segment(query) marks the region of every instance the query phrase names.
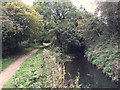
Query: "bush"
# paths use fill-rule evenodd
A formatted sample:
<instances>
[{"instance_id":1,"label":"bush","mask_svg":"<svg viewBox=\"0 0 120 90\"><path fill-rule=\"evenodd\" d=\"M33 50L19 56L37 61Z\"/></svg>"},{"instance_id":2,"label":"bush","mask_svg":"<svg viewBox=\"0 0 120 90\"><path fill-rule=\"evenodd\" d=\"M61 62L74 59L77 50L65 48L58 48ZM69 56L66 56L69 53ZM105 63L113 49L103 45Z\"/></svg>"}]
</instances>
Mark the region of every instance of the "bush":
<instances>
[{"instance_id":1,"label":"bush","mask_svg":"<svg viewBox=\"0 0 120 90\"><path fill-rule=\"evenodd\" d=\"M34 10L35 9L26 5L21 2L10 2L12 3L8 3L4 4L3 9L2 7L3 13L1 17L0 17L2 21L2 37L3 35L2 39L3 53L4 54L5 54L4 56L8 54L11 50L15 50L16 48L17 47L18 47L21 42L26 44L28 44L22 41L26 41L29 40L29 42L38 41L36 40L41 40L40 36L42 33L43 28L42 26L41 17L42 17L39 13Z\"/></svg>"},{"instance_id":2,"label":"bush","mask_svg":"<svg viewBox=\"0 0 120 90\"><path fill-rule=\"evenodd\" d=\"M119 60L119 55L120 51L118 49L118 45L116 44L114 44L114 47L112 44L108 43L110 44L105 43L105 44L100 43L102 44L97 44L96 47L89 47L87 51L86 52L86 56L87 56L89 61L96 65L98 68L98 69L102 69L103 73L104 73L108 76L112 78L114 80L119 80L117 79L119 78L117 73L117 75L114 75L114 72L119 72L115 70L117 69L115 69L113 71L113 69L115 62ZM118 78L114 78L117 77L118 77Z\"/></svg>"}]
</instances>

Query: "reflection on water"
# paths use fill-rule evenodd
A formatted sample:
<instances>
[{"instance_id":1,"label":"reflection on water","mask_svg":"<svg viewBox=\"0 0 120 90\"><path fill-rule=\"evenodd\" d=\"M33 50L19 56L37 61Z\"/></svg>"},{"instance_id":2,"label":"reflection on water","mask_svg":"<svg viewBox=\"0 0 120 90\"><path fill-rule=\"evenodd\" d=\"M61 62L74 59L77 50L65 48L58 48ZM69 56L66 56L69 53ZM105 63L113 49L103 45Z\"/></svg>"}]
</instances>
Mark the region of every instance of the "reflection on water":
<instances>
[{"instance_id":1,"label":"reflection on water","mask_svg":"<svg viewBox=\"0 0 120 90\"><path fill-rule=\"evenodd\" d=\"M82 83L83 87L94 87L92 88L98 87L96 88L100 87L104 87L113 88L119 87L114 83L109 79L109 78L102 74L102 72L96 69L96 67L94 66L89 62L84 57L79 55L80 56L76 55L74 59L70 62L65 62L66 70L66 72L69 72L71 76L72 80L73 78L74 80L77 75L79 71L80 75L80 83Z\"/></svg>"}]
</instances>

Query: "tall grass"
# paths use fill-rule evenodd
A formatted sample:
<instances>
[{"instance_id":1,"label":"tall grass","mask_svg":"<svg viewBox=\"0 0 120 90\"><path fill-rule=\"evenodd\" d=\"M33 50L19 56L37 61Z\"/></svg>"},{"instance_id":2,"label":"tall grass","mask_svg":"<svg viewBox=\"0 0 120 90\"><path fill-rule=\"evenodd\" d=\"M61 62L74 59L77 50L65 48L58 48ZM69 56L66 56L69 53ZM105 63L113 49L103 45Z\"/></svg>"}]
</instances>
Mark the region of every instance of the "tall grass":
<instances>
[{"instance_id":1,"label":"tall grass","mask_svg":"<svg viewBox=\"0 0 120 90\"><path fill-rule=\"evenodd\" d=\"M25 61L21 67L8 83L6 85L4 88L80 88L80 85L78 84L79 80L79 77L76 77L76 80L73 82L66 82L65 77L65 68L64 63L59 64L57 61L56 54L48 50L44 49L44 52L43 49L40 50L35 54Z\"/></svg>"},{"instance_id":2,"label":"tall grass","mask_svg":"<svg viewBox=\"0 0 120 90\"><path fill-rule=\"evenodd\" d=\"M80 88L79 81L79 74L78 76L74 82L70 82L70 80L66 81L65 78L66 71L65 73L65 67L64 63L59 64L57 61L55 53L54 55L52 51L51 53L49 50L44 50L43 55L43 63L40 65L43 66L43 76L44 80L43 78L42 80L44 84L43 84L44 86L42 87L53 88ZM56 54L59 55L61 54Z\"/></svg>"}]
</instances>

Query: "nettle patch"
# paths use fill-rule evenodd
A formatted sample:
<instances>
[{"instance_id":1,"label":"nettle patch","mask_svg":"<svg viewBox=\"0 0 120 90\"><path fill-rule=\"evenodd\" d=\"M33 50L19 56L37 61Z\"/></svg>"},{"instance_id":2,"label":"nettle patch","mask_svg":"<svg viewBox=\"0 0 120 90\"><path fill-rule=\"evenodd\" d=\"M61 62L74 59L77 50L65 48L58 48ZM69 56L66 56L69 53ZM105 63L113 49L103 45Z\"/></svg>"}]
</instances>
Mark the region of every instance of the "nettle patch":
<instances>
[{"instance_id":1,"label":"nettle patch","mask_svg":"<svg viewBox=\"0 0 120 90\"><path fill-rule=\"evenodd\" d=\"M31 71L26 72L28 73L21 75L18 79L17 76L14 82L13 82L16 87L21 88L33 88L38 87L36 88L41 88L41 82L39 81L41 76L41 75L37 70L33 70Z\"/></svg>"},{"instance_id":2,"label":"nettle patch","mask_svg":"<svg viewBox=\"0 0 120 90\"><path fill-rule=\"evenodd\" d=\"M87 52L86 51L86 56L87 56L89 61L93 63L92 64L96 65L98 68L98 69L102 69L103 73L104 73L108 76L112 78L112 80L119 81L120 75L120 65L118 65L119 60L119 56L120 52L118 51L118 47L117 45L113 45L115 46L108 44L110 45L104 45L104 47L101 43L100 45L95 45L97 46L93 48L89 48Z\"/></svg>"}]
</instances>

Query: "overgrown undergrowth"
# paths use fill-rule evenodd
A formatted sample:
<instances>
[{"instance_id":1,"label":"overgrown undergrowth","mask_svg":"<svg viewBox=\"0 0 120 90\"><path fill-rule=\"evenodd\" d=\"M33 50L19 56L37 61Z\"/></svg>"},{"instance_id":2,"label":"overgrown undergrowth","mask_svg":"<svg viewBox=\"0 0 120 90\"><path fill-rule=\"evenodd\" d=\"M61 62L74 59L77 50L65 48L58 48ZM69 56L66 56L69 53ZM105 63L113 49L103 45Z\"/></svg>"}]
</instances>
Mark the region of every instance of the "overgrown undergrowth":
<instances>
[{"instance_id":1,"label":"overgrown undergrowth","mask_svg":"<svg viewBox=\"0 0 120 90\"><path fill-rule=\"evenodd\" d=\"M44 52L42 48L42 50L40 50L35 54L25 61L21 67L8 83L6 84L4 88L70 88L70 87L72 88L77 87L75 88L80 88L80 85L78 84L79 80L79 75L74 82L75 83L71 82L66 82L65 77L65 67L63 63L60 64L57 59L56 57L57 57L61 54L53 52L52 52L48 50L44 50Z\"/></svg>"},{"instance_id":2,"label":"overgrown undergrowth","mask_svg":"<svg viewBox=\"0 0 120 90\"><path fill-rule=\"evenodd\" d=\"M56 57L58 57L62 54L54 52L50 52L49 50L44 50L43 55L44 60L42 65L43 67L43 79L42 79L44 84L42 85L46 85L43 87L52 88L79 88L82 86L80 85L79 84L79 73L77 78L76 76L76 80L72 82L70 81L72 80L65 80L65 75L66 73L64 63L59 63L60 59L59 62Z\"/></svg>"},{"instance_id":3,"label":"overgrown undergrowth","mask_svg":"<svg viewBox=\"0 0 120 90\"><path fill-rule=\"evenodd\" d=\"M92 47L88 48L87 53L86 51L86 56L87 56L89 61L93 63L92 64L96 65L98 68L99 69L101 69L103 73L104 73L109 77L113 79L111 80L119 81L120 77L120 65L119 67L120 60L119 55L120 53L118 49L118 44L106 43L102 44L104 43L100 43L98 44L94 47Z\"/></svg>"},{"instance_id":4,"label":"overgrown undergrowth","mask_svg":"<svg viewBox=\"0 0 120 90\"><path fill-rule=\"evenodd\" d=\"M42 56L42 52L43 50L44 49L40 50L35 54L30 57L30 58L25 61L21 67L12 78L12 79L8 81L8 82L5 86L5 88L34 88L32 87L40 88L38 87L42 84L39 82L38 82L41 75L42 70L41 69L40 63L42 63L42 58L43 60Z\"/></svg>"}]
</instances>

